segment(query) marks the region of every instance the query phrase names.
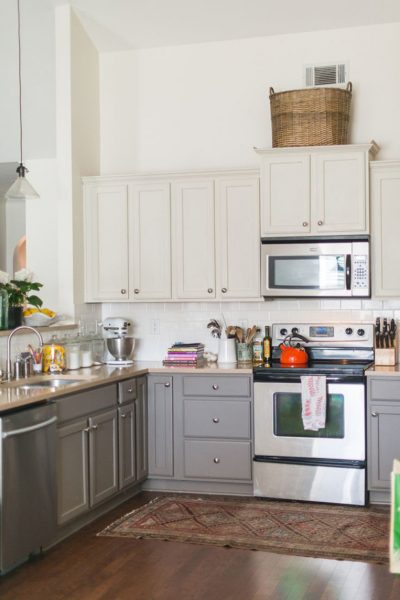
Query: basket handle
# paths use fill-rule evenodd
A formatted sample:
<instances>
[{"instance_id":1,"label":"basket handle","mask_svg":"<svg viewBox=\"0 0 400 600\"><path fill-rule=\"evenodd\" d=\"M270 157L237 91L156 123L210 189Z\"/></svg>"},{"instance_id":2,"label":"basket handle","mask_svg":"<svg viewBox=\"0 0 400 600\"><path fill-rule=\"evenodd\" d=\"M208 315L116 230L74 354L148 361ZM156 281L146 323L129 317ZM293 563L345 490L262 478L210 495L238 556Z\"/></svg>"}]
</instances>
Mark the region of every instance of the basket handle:
<instances>
[{"instance_id":1,"label":"basket handle","mask_svg":"<svg viewBox=\"0 0 400 600\"><path fill-rule=\"evenodd\" d=\"M275 93L273 87L270 87L269 90L269 95L270 97L274 95Z\"/></svg>"},{"instance_id":2,"label":"basket handle","mask_svg":"<svg viewBox=\"0 0 400 600\"><path fill-rule=\"evenodd\" d=\"M347 83L346 90L347 91L351 93L352 91L352 83L350 81Z\"/></svg>"}]
</instances>

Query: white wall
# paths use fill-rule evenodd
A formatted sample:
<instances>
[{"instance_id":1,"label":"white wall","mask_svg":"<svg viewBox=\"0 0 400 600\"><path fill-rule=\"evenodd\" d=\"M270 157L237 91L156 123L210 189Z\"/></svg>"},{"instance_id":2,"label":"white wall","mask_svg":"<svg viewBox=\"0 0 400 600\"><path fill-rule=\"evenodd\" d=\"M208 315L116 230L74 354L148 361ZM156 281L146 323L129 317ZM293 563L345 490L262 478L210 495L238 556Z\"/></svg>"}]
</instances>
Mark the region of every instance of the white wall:
<instances>
[{"instance_id":1,"label":"white wall","mask_svg":"<svg viewBox=\"0 0 400 600\"><path fill-rule=\"evenodd\" d=\"M32 159L54 157L56 150L55 121L55 72L54 49L54 3L50 0L21 0L21 43L24 159ZM19 124L18 79L17 14L17 0L0 0L0 71L1 75L0 96L0 162L19 161Z\"/></svg>"},{"instance_id":2,"label":"white wall","mask_svg":"<svg viewBox=\"0 0 400 600\"><path fill-rule=\"evenodd\" d=\"M222 42L102 54L100 59L101 103L101 170L103 174L127 172L138 170L170 170L259 166L252 147L271 147L270 118L268 92L270 85L279 91L303 86L302 76L304 63L332 61L348 61L350 65L350 78L353 82L352 143L363 143L375 139L381 146L380 159L400 157L400 120L397 115L400 102L400 23Z\"/></svg>"}]
</instances>

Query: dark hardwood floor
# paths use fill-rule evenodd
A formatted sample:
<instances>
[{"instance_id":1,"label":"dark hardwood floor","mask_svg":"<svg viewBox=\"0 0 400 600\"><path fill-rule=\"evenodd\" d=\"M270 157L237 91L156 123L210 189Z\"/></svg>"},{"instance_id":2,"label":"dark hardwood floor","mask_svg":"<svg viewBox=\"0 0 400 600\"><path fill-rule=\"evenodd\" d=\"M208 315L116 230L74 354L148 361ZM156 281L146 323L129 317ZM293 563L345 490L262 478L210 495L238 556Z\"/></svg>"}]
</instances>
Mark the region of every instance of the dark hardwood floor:
<instances>
[{"instance_id":1,"label":"dark hardwood floor","mask_svg":"<svg viewBox=\"0 0 400 600\"><path fill-rule=\"evenodd\" d=\"M157 494L142 493L50 550L43 556L33 560L0 579L0 600L9 600L200 600L400 600L400 577L389 574L387 566L364 563L288 556L264 552L222 548L191 544L148 540L138 540L95 536L100 529Z\"/></svg>"}]
</instances>

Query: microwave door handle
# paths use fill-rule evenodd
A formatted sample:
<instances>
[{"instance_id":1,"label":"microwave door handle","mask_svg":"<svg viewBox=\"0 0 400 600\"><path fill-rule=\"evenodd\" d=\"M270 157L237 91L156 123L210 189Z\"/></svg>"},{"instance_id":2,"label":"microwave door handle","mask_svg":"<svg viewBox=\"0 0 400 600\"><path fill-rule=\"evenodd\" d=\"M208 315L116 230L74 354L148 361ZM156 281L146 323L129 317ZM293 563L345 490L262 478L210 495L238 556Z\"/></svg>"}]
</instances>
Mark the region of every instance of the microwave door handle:
<instances>
[{"instance_id":1,"label":"microwave door handle","mask_svg":"<svg viewBox=\"0 0 400 600\"><path fill-rule=\"evenodd\" d=\"M351 254L347 254L346 257L345 265L346 281L346 290L350 290L351 288Z\"/></svg>"}]
</instances>

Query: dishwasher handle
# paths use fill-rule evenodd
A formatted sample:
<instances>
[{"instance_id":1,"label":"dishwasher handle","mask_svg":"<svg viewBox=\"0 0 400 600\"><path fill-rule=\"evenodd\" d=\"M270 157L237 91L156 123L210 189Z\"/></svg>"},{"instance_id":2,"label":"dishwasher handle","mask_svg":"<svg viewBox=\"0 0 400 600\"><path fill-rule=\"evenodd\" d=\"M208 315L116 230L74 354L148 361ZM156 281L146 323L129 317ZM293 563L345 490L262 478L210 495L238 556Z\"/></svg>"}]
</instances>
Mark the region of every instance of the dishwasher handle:
<instances>
[{"instance_id":1,"label":"dishwasher handle","mask_svg":"<svg viewBox=\"0 0 400 600\"><path fill-rule=\"evenodd\" d=\"M57 417L55 416L45 421L35 425L5 432L2 434L2 438L4 439L38 430L49 426L57 421Z\"/></svg>"}]
</instances>

